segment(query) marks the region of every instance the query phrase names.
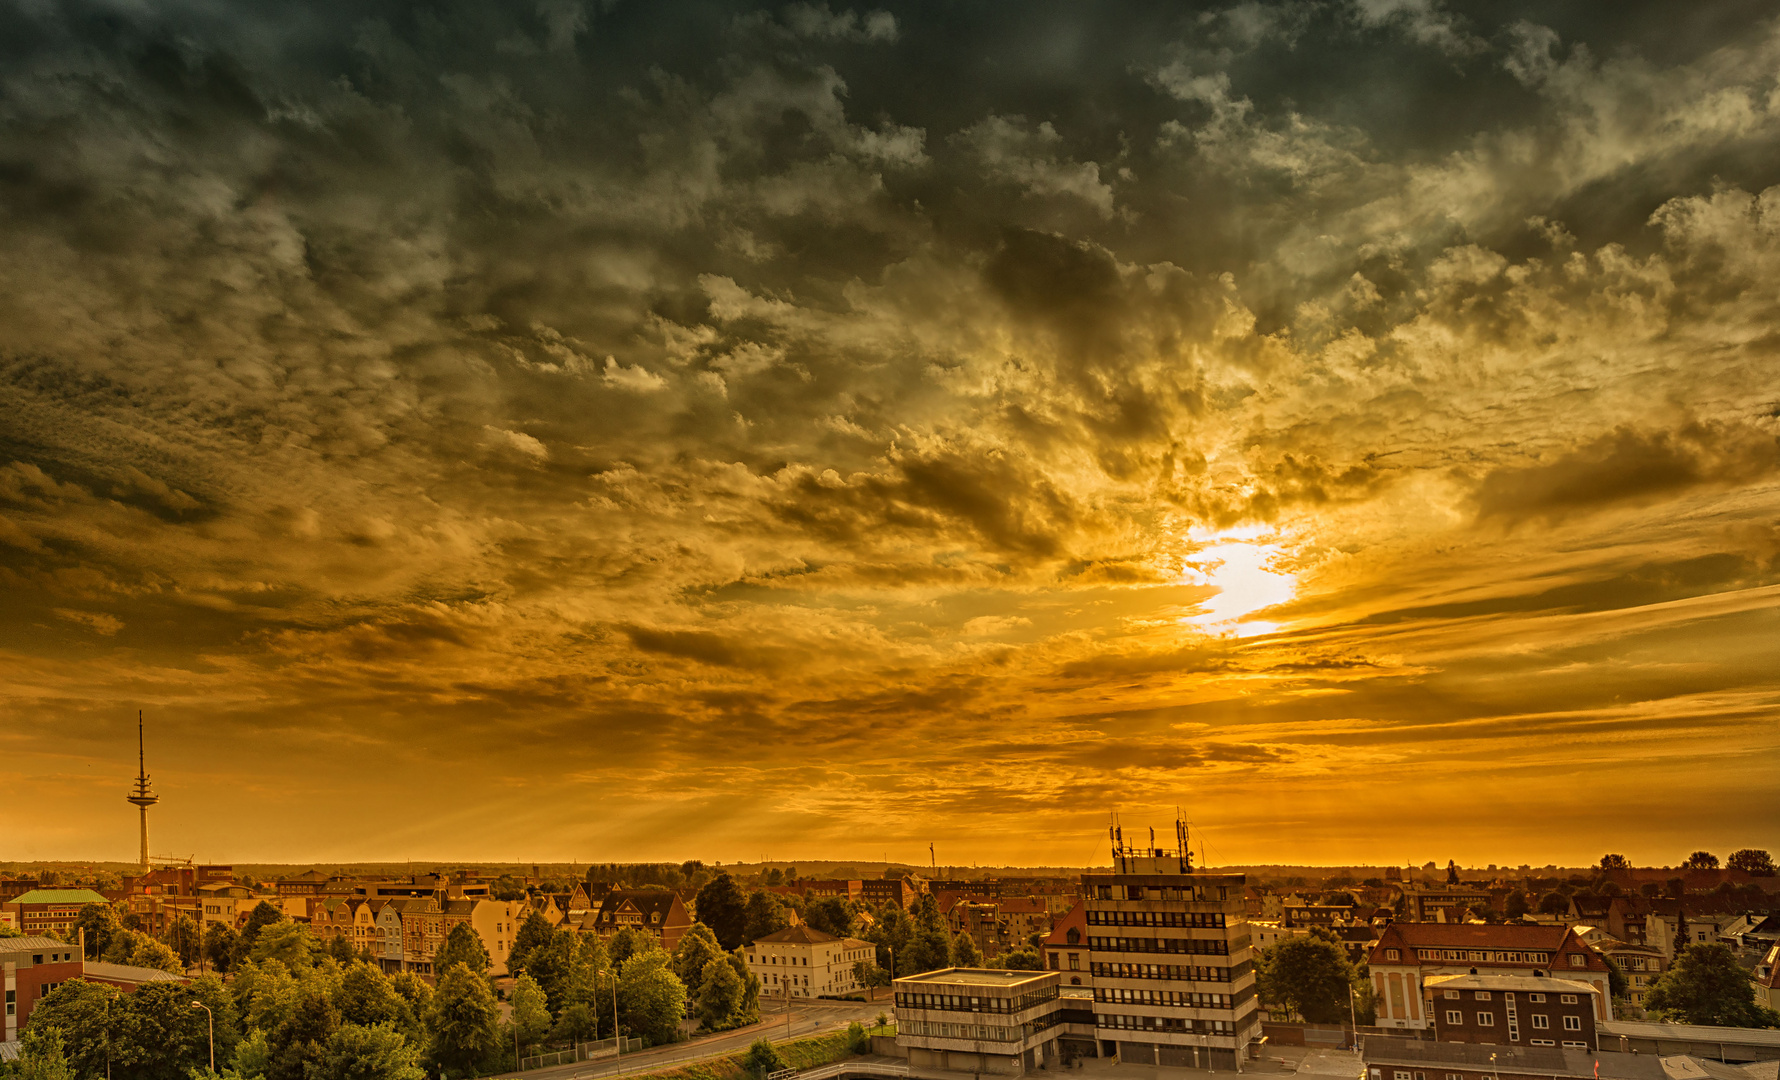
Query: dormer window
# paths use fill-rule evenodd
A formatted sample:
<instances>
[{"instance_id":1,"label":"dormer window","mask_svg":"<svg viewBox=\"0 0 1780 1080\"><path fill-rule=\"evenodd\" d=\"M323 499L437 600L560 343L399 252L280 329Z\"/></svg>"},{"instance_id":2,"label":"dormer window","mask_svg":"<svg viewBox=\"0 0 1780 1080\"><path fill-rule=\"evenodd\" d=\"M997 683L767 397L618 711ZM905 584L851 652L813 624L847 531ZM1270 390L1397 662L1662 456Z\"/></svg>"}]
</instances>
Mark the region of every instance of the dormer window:
<instances>
[{"instance_id":1,"label":"dormer window","mask_svg":"<svg viewBox=\"0 0 1780 1080\"><path fill-rule=\"evenodd\" d=\"M1400 959L1400 950L1395 948L1389 948L1385 950L1385 959L1394 961Z\"/></svg>"}]
</instances>

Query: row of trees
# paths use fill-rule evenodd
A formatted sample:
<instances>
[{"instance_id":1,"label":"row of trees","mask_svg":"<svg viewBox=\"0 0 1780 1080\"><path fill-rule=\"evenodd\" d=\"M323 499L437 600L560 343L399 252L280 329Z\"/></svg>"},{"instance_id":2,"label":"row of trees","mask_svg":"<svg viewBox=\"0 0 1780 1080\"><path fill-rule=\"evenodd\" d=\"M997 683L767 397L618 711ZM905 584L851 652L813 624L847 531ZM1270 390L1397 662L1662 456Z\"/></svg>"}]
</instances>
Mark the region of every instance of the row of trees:
<instances>
[{"instance_id":1,"label":"row of trees","mask_svg":"<svg viewBox=\"0 0 1780 1080\"><path fill-rule=\"evenodd\" d=\"M660 1043L676 1039L688 1006L712 1030L738 1026L758 1020L759 985L738 955L723 950L707 926L694 926L671 956L646 934L623 929L608 945L593 935L554 927L535 913L522 925L515 944L511 1020L501 1021L487 952L470 926L455 926L435 956L436 989L414 974L389 975L359 957L340 958L267 904L238 936L229 982L207 975L187 984L153 983L129 995L83 980L71 980L39 1001L14 1076L34 1080L85 1080L110 1074L164 1080L210 1075L211 1045L207 1020L214 1018L216 1075L236 1080L420 1080L422 1076L465 1076L514 1067L522 1049L548 1039L583 1040L625 1033ZM110 947L132 932L113 926Z\"/></svg>"}]
</instances>

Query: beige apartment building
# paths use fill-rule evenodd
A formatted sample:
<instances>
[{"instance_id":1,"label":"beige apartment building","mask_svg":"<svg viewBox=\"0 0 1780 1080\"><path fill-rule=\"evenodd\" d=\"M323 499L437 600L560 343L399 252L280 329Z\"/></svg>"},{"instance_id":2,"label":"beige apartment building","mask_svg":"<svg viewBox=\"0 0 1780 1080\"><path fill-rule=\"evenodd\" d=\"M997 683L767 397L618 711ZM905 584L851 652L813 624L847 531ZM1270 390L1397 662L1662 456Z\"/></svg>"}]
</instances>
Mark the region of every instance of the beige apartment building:
<instances>
[{"instance_id":1,"label":"beige apartment building","mask_svg":"<svg viewBox=\"0 0 1780 1080\"><path fill-rule=\"evenodd\" d=\"M766 936L748 945L745 954L748 970L760 979L762 997L836 997L863 993L865 989L856 978L855 965L862 961L875 959L875 946L862 940L838 937L804 926L795 926Z\"/></svg>"}]
</instances>

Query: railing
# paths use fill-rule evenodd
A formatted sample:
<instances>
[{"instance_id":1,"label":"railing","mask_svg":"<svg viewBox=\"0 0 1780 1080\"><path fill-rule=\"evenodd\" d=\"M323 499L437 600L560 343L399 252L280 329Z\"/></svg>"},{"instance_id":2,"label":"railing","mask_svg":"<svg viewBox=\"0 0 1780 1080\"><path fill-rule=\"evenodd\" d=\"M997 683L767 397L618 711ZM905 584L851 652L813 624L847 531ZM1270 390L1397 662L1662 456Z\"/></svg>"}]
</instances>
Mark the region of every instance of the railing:
<instances>
[{"instance_id":1,"label":"railing","mask_svg":"<svg viewBox=\"0 0 1780 1080\"><path fill-rule=\"evenodd\" d=\"M846 1076L862 1076L907 1077L910 1072L909 1067L879 1063L861 1062L854 1063L843 1062L821 1067L797 1074L797 1080L827 1080L831 1078Z\"/></svg>"},{"instance_id":2,"label":"railing","mask_svg":"<svg viewBox=\"0 0 1780 1080\"><path fill-rule=\"evenodd\" d=\"M634 1052L644 1048L642 1038L626 1038L621 1040L609 1039L586 1042L567 1049L521 1058L519 1062L519 1071L527 1071L547 1066L575 1063L603 1058L616 1058L622 1053Z\"/></svg>"}]
</instances>

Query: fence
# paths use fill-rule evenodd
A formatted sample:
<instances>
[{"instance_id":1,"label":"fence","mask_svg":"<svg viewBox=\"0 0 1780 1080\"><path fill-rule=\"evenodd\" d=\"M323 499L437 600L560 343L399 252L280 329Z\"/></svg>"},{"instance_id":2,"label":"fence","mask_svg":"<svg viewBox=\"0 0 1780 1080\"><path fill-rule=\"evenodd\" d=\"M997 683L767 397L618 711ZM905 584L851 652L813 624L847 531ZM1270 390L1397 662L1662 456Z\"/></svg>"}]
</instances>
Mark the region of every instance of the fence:
<instances>
[{"instance_id":1,"label":"fence","mask_svg":"<svg viewBox=\"0 0 1780 1080\"><path fill-rule=\"evenodd\" d=\"M615 1058L624 1053L634 1052L644 1048L644 1040L640 1038L626 1038L621 1040L609 1039L585 1042L564 1050L543 1053L520 1059L519 1071L527 1071L547 1066L575 1063L603 1058Z\"/></svg>"}]
</instances>

